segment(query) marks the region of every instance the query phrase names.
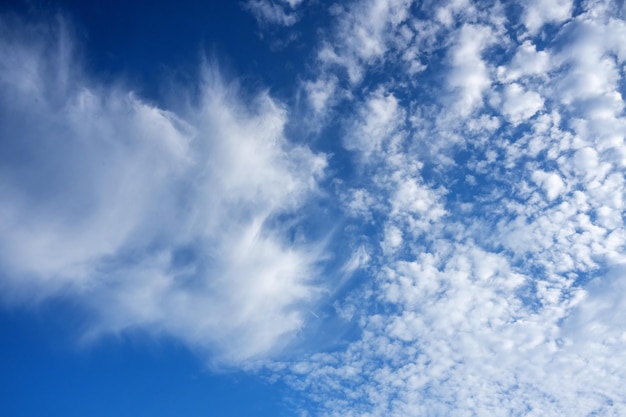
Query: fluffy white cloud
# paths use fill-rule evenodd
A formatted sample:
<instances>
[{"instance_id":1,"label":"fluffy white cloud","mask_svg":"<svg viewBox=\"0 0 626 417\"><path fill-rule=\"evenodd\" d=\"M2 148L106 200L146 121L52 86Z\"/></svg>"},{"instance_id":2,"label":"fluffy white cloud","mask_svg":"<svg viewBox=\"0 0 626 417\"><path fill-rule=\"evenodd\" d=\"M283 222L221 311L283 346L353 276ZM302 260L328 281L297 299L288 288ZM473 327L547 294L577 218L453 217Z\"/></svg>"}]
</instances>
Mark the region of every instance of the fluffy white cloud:
<instances>
[{"instance_id":1,"label":"fluffy white cloud","mask_svg":"<svg viewBox=\"0 0 626 417\"><path fill-rule=\"evenodd\" d=\"M451 69L448 78L448 84L451 89L458 90L458 100L455 107L462 115L468 115L475 109L481 106L484 92L491 84L490 74L485 63L482 58L482 54L486 46L493 41L493 34L488 26L472 25L465 25L457 32L457 40L450 52Z\"/></svg>"},{"instance_id":2,"label":"fluffy white cloud","mask_svg":"<svg viewBox=\"0 0 626 417\"><path fill-rule=\"evenodd\" d=\"M349 134L344 141L344 145L347 149L357 151L367 160L373 158L377 158L382 156L383 150L392 137L399 129L404 121L403 114L399 108L397 99L391 94L379 89L371 95L358 111L358 117L351 128Z\"/></svg>"},{"instance_id":3,"label":"fluffy white cloud","mask_svg":"<svg viewBox=\"0 0 626 417\"><path fill-rule=\"evenodd\" d=\"M498 70L503 73L504 79L508 81L513 81L526 76L545 76L550 67L550 55L545 51L537 51L536 46L527 39L518 47L516 53L511 62L509 68L501 67Z\"/></svg>"},{"instance_id":4,"label":"fluffy white cloud","mask_svg":"<svg viewBox=\"0 0 626 417\"><path fill-rule=\"evenodd\" d=\"M582 14L579 18L563 28L562 35L568 42L565 47L555 52L553 62L559 68L565 70L567 75L559 79L557 86L561 100L566 104L581 104L585 107L596 106L606 106L613 107L608 113L621 111L622 106L615 108L614 96L620 76L619 67L626 59L626 49L620 40L626 33L626 23L622 20L612 19L610 10L594 10Z\"/></svg>"},{"instance_id":5,"label":"fluffy white cloud","mask_svg":"<svg viewBox=\"0 0 626 417\"><path fill-rule=\"evenodd\" d=\"M403 239L402 231L397 227L393 225L389 225L385 228L384 239L381 243L381 247L385 253L392 253L401 246Z\"/></svg>"},{"instance_id":6,"label":"fluffy white cloud","mask_svg":"<svg viewBox=\"0 0 626 417\"><path fill-rule=\"evenodd\" d=\"M553 200L559 196L564 189L565 185L562 179L558 174L553 172L549 173L544 171L539 170L532 174L532 178L538 185L542 187L545 193L548 200Z\"/></svg>"},{"instance_id":7,"label":"fluffy white cloud","mask_svg":"<svg viewBox=\"0 0 626 417\"><path fill-rule=\"evenodd\" d=\"M337 77L333 75L329 75L328 78L323 79L319 79L315 81L307 81L303 83L303 87L309 102L316 116L324 117L338 100L341 95L338 91L338 82ZM322 123L317 122L318 128Z\"/></svg>"},{"instance_id":8,"label":"fluffy white cloud","mask_svg":"<svg viewBox=\"0 0 626 417\"><path fill-rule=\"evenodd\" d=\"M572 0L534 0L523 3L524 9L523 22L531 35L535 35L546 23L560 23L568 19L572 13L573 5Z\"/></svg>"},{"instance_id":9,"label":"fluffy white cloud","mask_svg":"<svg viewBox=\"0 0 626 417\"><path fill-rule=\"evenodd\" d=\"M408 16L408 12L412 2L411 0L361 0L345 7L337 6L333 8L337 19L336 30L332 43L327 42L322 45L318 53L318 58L324 65L338 65L346 70L351 83L355 84L361 81L365 67L381 60L390 48L390 44L394 37L389 35L394 32Z\"/></svg>"},{"instance_id":10,"label":"fluffy white cloud","mask_svg":"<svg viewBox=\"0 0 626 417\"><path fill-rule=\"evenodd\" d=\"M513 83L506 86L504 90L502 108L503 114L515 125L533 116L543 108L544 100L539 94L533 91L524 91L520 85Z\"/></svg>"}]
</instances>

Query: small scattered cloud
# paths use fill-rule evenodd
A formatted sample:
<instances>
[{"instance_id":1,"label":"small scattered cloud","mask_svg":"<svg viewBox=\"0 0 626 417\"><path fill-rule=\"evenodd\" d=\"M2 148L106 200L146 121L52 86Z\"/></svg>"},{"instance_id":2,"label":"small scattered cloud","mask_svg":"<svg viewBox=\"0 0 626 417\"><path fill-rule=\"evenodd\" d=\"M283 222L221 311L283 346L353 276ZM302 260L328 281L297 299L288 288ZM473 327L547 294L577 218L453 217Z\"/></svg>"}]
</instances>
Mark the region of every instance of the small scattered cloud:
<instances>
[{"instance_id":1,"label":"small scattered cloud","mask_svg":"<svg viewBox=\"0 0 626 417\"><path fill-rule=\"evenodd\" d=\"M450 53L451 68L447 78L448 86L453 90L458 90L458 98L455 103L458 110L462 115L467 115L482 105L484 93L491 84L491 78L486 64L482 57L482 53L489 43L493 42L493 34L487 26L464 25L457 34L458 38Z\"/></svg>"},{"instance_id":2,"label":"small scattered cloud","mask_svg":"<svg viewBox=\"0 0 626 417\"><path fill-rule=\"evenodd\" d=\"M552 23L561 23L565 21L570 17L573 10L573 2L570 0L533 0L523 4L524 7L523 22L531 35L536 35L542 29L545 24Z\"/></svg>"},{"instance_id":3,"label":"small scattered cloud","mask_svg":"<svg viewBox=\"0 0 626 417\"><path fill-rule=\"evenodd\" d=\"M354 121L354 125L349 128L350 132L348 136L344 139L344 145L347 149L356 151L366 160L377 157L377 153L383 152L384 142L389 141L392 135L398 131L404 120L403 114L394 95L380 90L371 95L358 111L358 118Z\"/></svg>"},{"instance_id":4,"label":"small scattered cloud","mask_svg":"<svg viewBox=\"0 0 626 417\"><path fill-rule=\"evenodd\" d=\"M533 116L543 108L544 102L543 98L536 92L532 91L524 91L522 87L518 84L513 83L506 86L504 90L502 109L504 115L515 125Z\"/></svg>"},{"instance_id":5,"label":"small scattered cloud","mask_svg":"<svg viewBox=\"0 0 626 417\"><path fill-rule=\"evenodd\" d=\"M302 0L246 0L243 4L244 9L250 12L261 26L267 26L276 25L289 27L294 25L298 22L299 18L296 8L302 3Z\"/></svg>"}]
</instances>

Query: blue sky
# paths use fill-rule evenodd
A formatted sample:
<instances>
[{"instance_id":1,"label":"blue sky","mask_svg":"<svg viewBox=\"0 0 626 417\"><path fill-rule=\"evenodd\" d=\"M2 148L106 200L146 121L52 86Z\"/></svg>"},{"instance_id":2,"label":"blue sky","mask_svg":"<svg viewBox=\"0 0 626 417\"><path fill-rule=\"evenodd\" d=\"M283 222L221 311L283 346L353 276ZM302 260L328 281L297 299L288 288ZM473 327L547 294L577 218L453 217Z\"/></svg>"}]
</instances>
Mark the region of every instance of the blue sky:
<instances>
[{"instance_id":1,"label":"blue sky","mask_svg":"<svg viewBox=\"0 0 626 417\"><path fill-rule=\"evenodd\" d=\"M626 414L626 324L626 110L626 7L623 2L595 0L470 1L355 0L340 3L306 0L246 0L229 2L9 1L0 5L0 385L2 415L75 416L541 416L617 416Z\"/></svg>"}]
</instances>

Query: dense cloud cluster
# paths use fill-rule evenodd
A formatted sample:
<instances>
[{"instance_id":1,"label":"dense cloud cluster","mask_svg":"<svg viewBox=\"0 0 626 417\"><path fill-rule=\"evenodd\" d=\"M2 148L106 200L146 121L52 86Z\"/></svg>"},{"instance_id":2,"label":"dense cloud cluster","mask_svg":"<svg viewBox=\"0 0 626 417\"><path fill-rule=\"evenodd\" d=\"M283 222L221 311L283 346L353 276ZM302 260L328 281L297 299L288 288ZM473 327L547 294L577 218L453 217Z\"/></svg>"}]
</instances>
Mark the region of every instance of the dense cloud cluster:
<instances>
[{"instance_id":1,"label":"dense cloud cluster","mask_svg":"<svg viewBox=\"0 0 626 417\"><path fill-rule=\"evenodd\" d=\"M373 279L342 306L360 326L361 335L344 349L314 355L312 359L291 364L290 382L320 402L322 416L516 415L620 415L626 412L626 398L619 388L626 377L621 346L626 340L623 293L626 236L624 226L626 123L623 100L625 63L623 7L611 2L583 2L575 9L571 2L539 2L519 4L452 2L437 5L387 1L360 1L338 17L336 37L323 42L318 56L327 67L317 80L347 79L328 88L345 90L364 99L352 103L354 111L337 115L349 124L343 145L353 152L362 176L357 184L346 184L342 196L346 213L360 223L370 249L363 274ZM321 96L317 90L311 95L314 111ZM376 19L367 17L367 10L376 10ZM376 233L366 232L374 223Z\"/></svg>"}]
</instances>

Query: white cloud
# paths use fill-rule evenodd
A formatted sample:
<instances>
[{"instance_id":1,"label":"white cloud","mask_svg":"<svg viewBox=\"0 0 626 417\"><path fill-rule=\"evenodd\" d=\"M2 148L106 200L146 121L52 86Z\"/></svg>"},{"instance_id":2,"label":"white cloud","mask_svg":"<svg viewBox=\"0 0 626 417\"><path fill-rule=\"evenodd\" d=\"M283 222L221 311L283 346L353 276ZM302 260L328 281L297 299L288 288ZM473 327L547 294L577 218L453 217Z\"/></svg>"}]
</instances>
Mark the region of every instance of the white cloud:
<instances>
[{"instance_id":1,"label":"white cloud","mask_svg":"<svg viewBox=\"0 0 626 417\"><path fill-rule=\"evenodd\" d=\"M457 19L457 15L462 13L462 12L466 13L471 14L474 6L470 1L466 0L451 0L446 2L442 2L443 4L435 10L435 19L447 27L451 27Z\"/></svg>"},{"instance_id":2,"label":"white cloud","mask_svg":"<svg viewBox=\"0 0 626 417\"><path fill-rule=\"evenodd\" d=\"M533 1L523 2L524 9L523 22L532 36L538 33L546 23L560 23L568 19L572 12L573 4L572 0L531 0Z\"/></svg>"},{"instance_id":3,"label":"white cloud","mask_svg":"<svg viewBox=\"0 0 626 417\"><path fill-rule=\"evenodd\" d=\"M515 125L530 118L543 108L544 100L537 92L531 91L524 91L522 87L519 84L513 83L506 86L504 90L502 109L504 115Z\"/></svg>"},{"instance_id":4,"label":"white cloud","mask_svg":"<svg viewBox=\"0 0 626 417\"><path fill-rule=\"evenodd\" d=\"M304 313L320 291L313 283L317 261L323 256L320 243L290 242L278 217L294 215L314 192L326 166L326 156L315 154L304 146L291 144L283 134L287 111L264 91L244 101L238 87L223 80L213 65L205 67L200 102L176 113L164 111L119 88L100 87L83 75L71 55L46 55L43 38L25 36L26 27L10 30L0 44L4 59L0 74L3 95L0 101L2 152L0 220L0 260L3 270L3 297L6 302L25 303L57 296L70 297L94 314L87 336L136 330L177 337L209 357L212 363L244 366L285 346L304 324ZM72 82L61 85L56 81L65 73L72 73ZM43 34L54 38L59 32L44 29ZM58 38L49 43L61 48Z\"/></svg>"},{"instance_id":5,"label":"white cloud","mask_svg":"<svg viewBox=\"0 0 626 417\"><path fill-rule=\"evenodd\" d=\"M367 160L373 157L380 157L386 141L390 140L392 135L398 131L402 124L404 116L398 105L398 101L393 95L382 90L378 90L370 95L367 100L358 111L358 117L349 134L344 141L344 145L346 149L357 151Z\"/></svg>"},{"instance_id":6,"label":"white cloud","mask_svg":"<svg viewBox=\"0 0 626 417\"><path fill-rule=\"evenodd\" d=\"M494 41L493 34L487 26L465 25L458 31L456 42L452 47L450 51L451 69L448 75L448 86L454 90L458 90L458 100L455 106L463 116L469 115L475 109L482 105L483 95L486 90L491 84L490 74L485 63L482 58L482 52L487 45Z\"/></svg>"},{"instance_id":7,"label":"white cloud","mask_svg":"<svg viewBox=\"0 0 626 417\"><path fill-rule=\"evenodd\" d=\"M365 67L383 59L389 48L390 39L389 32L394 32L408 16L411 0L359 0L343 8L335 8L337 17L336 31L331 44L327 42L322 45L318 53L318 59L325 65L339 65L347 71L350 82L355 84L361 81Z\"/></svg>"},{"instance_id":8,"label":"white cloud","mask_svg":"<svg viewBox=\"0 0 626 417\"><path fill-rule=\"evenodd\" d=\"M504 72L504 79L507 81L515 81L522 77L533 76L546 76L550 68L550 55L545 51L537 51L536 47L531 41L527 40L517 47L517 51L508 68L500 67L498 70Z\"/></svg>"},{"instance_id":9,"label":"white cloud","mask_svg":"<svg viewBox=\"0 0 626 417\"><path fill-rule=\"evenodd\" d=\"M584 147L586 148L579 149L574 155L572 162L579 174L583 175L596 169L599 163L597 151L589 147Z\"/></svg>"},{"instance_id":10,"label":"white cloud","mask_svg":"<svg viewBox=\"0 0 626 417\"><path fill-rule=\"evenodd\" d=\"M354 217L361 217L366 220L371 219L371 213L377 203L376 198L369 193L366 189L361 188L357 189L351 190L344 196L343 204L348 214Z\"/></svg>"},{"instance_id":11,"label":"white cloud","mask_svg":"<svg viewBox=\"0 0 626 417\"><path fill-rule=\"evenodd\" d=\"M400 247L402 243L403 239L402 232L399 228L394 225L387 225L386 229L385 227L384 239L381 243L381 247L384 253L392 253Z\"/></svg>"},{"instance_id":12,"label":"white cloud","mask_svg":"<svg viewBox=\"0 0 626 417\"><path fill-rule=\"evenodd\" d=\"M310 104L316 115L324 115L334 105L337 100L337 96L338 82L335 76L330 75L327 79L319 79L315 81L308 81L303 83L303 86Z\"/></svg>"},{"instance_id":13,"label":"white cloud","mask_svg":"<svg viewBox=\"0 0 626 417\"><path fill-rule=\"evenodd\" d=\"M248 0L242 5L253 15L259 24L264 25L273 25L292 26L298 22L299 18L295 10L302 2L302 0L280 0L276 1L272 0Z\"/></svg>"},{"instance_id":14,"label":"white cloud","mask_svg":"<svg viewBox=\"0 0 626 417\"><path fill-rule=\"evenodd\" d=\"M563 28L563 37L569 41L566 46L554 53L554 64L565 70L567 75L559 79L557 86L562 101L567 104L588 100L595 97L610 96L616 91L618 79L620 78L618 65L626 61L626 50L620 40L626 33L626 23L621 20L609 20L605 23L593 18L594 10L590 10L575 21ZM590 105L602 103L590 100ZM609 100L606 104L610 105L613 100ZM621 106L614 110L621 111Z\"/></svg>"},{"instance_id":15,"label":"white cloud","mask_svg":"<svg viewBox=\"0 0 626 417\"><path fill-rule=\"evenodd\" d=\"M366 248L362 245L355 250L350 258L343 267L342 269L348 276L357 270L363 268L368 264L370 260L370 256Z\"/></svg>"},{"instance_id":16,"label":"white cloud","mask_svg":"<svg viewBox=\"0 0 626 417\"><path fill-rule=\"evenodd\" d=\"M441 192L440 190L434 190L427 186L418 182L417 178L402 178L397 180L391 190L390 204L391 208L390 216L394 218L399 218L404 219L408 222L407 229L417 236L429 229L430 224L439 220L446 213L439 200Z\"/></svg>"}]
</instances>

